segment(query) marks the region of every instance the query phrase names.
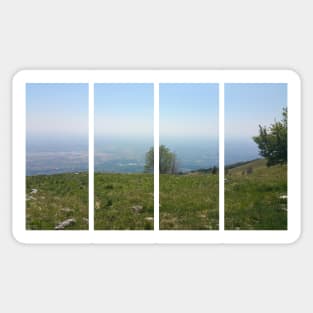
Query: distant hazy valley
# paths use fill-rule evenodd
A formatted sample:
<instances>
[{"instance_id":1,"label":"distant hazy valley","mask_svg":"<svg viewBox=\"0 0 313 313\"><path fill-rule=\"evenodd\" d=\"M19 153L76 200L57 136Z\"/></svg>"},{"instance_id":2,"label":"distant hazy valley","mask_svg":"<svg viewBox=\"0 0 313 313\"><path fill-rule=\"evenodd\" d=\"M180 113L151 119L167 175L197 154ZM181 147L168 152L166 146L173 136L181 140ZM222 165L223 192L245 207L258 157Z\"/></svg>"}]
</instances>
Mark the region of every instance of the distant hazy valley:
<instances>
[{"instance_id":1,"label":"distant hazy valley","mask_svg":"<svg viewBox=\"0 0 313 313\"><path fill-rule=\"evenodd\" d=\"M79 172L88 170L88 142L86 139L78 140L49 140L45 141L43 140L30 140L27 145L27 158L26 162L27 176L45 174L53 174L71 172ZM95 139L95 172L138 173L143 172L145 160L145 154L153 144L148 140L121 140L117 139L113 140ZM216 141L192 140L176 140L173 139L161 141L167 146L176 153L180 172L186 172L203 168L209 168L218 165L218 144ZM256 145L250 140L235 140L229 141L225 140L225 164L232 164L238 162L251 160L259 157Z\"/></svg>"}]
</instances>

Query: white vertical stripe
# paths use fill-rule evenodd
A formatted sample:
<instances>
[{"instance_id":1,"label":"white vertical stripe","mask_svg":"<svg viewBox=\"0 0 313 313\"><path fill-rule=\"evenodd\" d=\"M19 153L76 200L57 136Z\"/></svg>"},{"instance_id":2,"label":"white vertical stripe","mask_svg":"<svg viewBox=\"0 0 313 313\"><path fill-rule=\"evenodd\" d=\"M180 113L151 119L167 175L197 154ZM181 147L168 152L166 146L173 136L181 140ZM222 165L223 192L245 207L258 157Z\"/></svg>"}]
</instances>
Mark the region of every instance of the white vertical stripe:
<instances>
[{"instance_id":1,"label":"white vertical stripe","mask_svg":"<svg viewBox=\"0 0 313 313\"><path fill-rule=\"evenodd\" d=\"M89 231L93 233L94 227L94 84L90 82L89 83L89 218L88 216L89 224Z\"/></svg>"},{"instance_id":2,"label":"white vertical stripe","mask_svg":"<svg viewBox=\"0 0 313 313\"><path fill-rule=\"evenodd\" d=\"M159 230L159 83L154 83L154 231L157 233Z\"/></svg>"},{"instance_id":3,"label":"white vertical stripe","mask_svg":"<svg viewBox=\"0 0 313 313\"><path fill-rule=\"evenodd\" d=\"M222 233L224 230L224 214L225 216L224 207L224 175L224 139L224 83L220 83L219 86L219 229Z\"/></svg>"}]
</instances>

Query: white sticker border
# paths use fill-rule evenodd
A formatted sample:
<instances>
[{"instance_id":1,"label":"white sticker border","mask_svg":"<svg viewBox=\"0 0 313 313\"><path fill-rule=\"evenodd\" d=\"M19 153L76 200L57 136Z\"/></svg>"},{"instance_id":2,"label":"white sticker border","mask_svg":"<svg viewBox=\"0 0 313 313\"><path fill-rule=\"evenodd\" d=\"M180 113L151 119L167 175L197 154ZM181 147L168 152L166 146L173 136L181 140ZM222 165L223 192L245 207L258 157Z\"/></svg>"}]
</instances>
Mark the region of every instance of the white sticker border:
<instances>
[{"instance_id":1,"label":"white sticker border","mask_svg":"<svg viewBox=\"0 0 313 313\"><path fill-rule=\"evenodd\" d=\"M291 70L22 70L13 77L12 114L12 229L14 238L20 243L53 243L57 244L82 243L138 243L142 244L155 243L198 244L217 243L247 243L252 244L291 243L297 240L301 233L301 83L298 74ZM26 230L25 214L26 160L25 142L26 124L26 83L89 83L89 139L93 138L94 121L93 117L94 107L92 90L95 83L154 83L154 145L158 148L159 138L159 96L157 92L160 83L219 83L219 155L220 174L219 181L220 225L224 226L224 165L224 120L224 83L288 83L288 230L266 230L232 231L223 229L212 231L172 231L158 230L158 220L159 212L158 199L159 191L158 152L155 153L154 192L155 216L154 230L127 231L93 230L93 155L94 151L93 140L89 140L89 222L90 230L64 231Z\"/></svg>"}]
</instances>

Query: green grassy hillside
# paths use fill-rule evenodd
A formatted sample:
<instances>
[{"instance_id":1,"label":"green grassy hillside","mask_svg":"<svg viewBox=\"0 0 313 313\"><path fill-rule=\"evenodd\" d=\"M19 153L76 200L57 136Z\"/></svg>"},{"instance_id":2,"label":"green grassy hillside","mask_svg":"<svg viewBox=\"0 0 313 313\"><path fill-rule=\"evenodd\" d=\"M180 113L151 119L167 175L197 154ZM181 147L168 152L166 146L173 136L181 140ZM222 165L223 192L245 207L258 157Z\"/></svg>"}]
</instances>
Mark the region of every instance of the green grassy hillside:
<instances>
[{"instance_id":1,"label":"green grassy hillside","mask_svg":"<svg viewBox=\"0 0 313 313\"><path fill-rule=\"evenodd\" d=\"M88 173L82 173L76 174L72 173L65 174L31 176L26 177L26 229L35 230L54 230L57 225L62 222L69 219L73 219L76 221L65 228L69 230L77 229L81 230L88 229Z\"/></svg>"},{"instance_id":2,"label":"green grassy hillside","mask_svg":"<svg viewBox=\"0 0 313 313\"><path fill-rule=\"evenodd\" d=\"M109 229L126 230L128 229L133 230L153 229L154 203L153 193L154 191L152 174L117 174L95 173L95 230Z\"/></svg>"},{"instance_id":3,"label":"green grassy hillside","mask_svg":"<svg viewBox=\"0 0 313 313\"><path fill-rule=\"evenodd\" d=\"M219 210L218 205L218 198L219 194L218 183L218 175L194 173L195 174L175 175L170 175L164 174L160 175L160 229L167 230L177 229L178 230L209 230L218 229Z\"/></svg>"},{"instance_id":4,"label":"green grassy hillside","mask_svg":"<svg viewBox=\"0 0 313 313\"><path fill-rule=\"evenodd\" d=\"M258 160L241 166L230 169L225 176L225 228L231 230L282 230L287 229L287 165L278 165L267 168L265 160Z\"/></svg>"},{"instance_id":5,"label":"green grassy hillside","mask_svg":"<svg viewBox=\"0 0 313 313\"><path fill-rule=\"evenodd\" d=\"M287 167L279 165L267 168L264 160L258 160L226 170L225 178L225 228L230 230L271 229L287 229ZM26 229L34 229L53 230L64 221L71 221L64 229L88 229L88 173L67 173L65 174L31 176L26 178ZM181 175L160 174L160 229L167 230L218 230L218 198L219 194L218 183L218 175L200 172ZM119 230L134 229L138 230L153 229L153 174L117 174L95 173L95 230Z\"/></svg>"}]
</instances>

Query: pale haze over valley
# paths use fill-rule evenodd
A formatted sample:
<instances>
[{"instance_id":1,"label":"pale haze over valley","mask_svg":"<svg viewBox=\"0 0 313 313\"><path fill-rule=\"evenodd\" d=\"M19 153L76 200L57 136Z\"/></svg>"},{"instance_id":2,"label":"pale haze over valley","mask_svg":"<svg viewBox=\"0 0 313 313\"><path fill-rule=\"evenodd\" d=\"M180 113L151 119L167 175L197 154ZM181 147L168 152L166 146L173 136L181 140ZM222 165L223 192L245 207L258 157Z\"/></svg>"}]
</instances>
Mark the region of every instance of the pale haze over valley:
<instances>
[{"instance_id":1,"label":"pale haze over valley","mask_svg":"<svg viewBox=\"0 0 313 313\"><path fill-rule=\"evenodd\" d=\"M88 171L88 84L27 84L27 141L26 145L27 157L26 161L27 175L63 173L64 172ZM128 173L144 171L145 154L153 144L153 84L95 84L95 171ZM177 156L180 171L186 171L218 165L218 84L160 84L160 143L169 147ZM257 146L251 138L258 134L258 124L269 125L280 118L282 107L287 106L286 85L282 84L225 84L225 163L228 164L255 159L259 157Z\"/></svg>"}]
</instances>

